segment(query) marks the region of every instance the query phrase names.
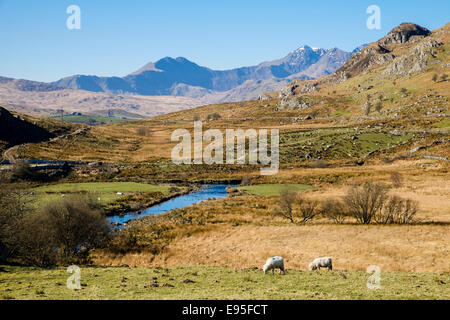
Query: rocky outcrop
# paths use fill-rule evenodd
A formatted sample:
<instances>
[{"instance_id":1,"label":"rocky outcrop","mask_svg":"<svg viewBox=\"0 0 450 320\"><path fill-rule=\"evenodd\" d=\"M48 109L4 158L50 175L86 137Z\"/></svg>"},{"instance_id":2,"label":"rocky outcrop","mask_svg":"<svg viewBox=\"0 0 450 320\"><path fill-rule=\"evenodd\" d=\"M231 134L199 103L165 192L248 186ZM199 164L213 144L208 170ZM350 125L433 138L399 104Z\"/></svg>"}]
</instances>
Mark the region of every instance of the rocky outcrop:
<instances>
[{"instance_id":1,"label":"rocky outcrop","mask_svg":"<svg viewBox=\"0 0 450 320\"><path fill-rule=\"evenodd\" d=\"M439 44L433 40L420 44L405 56L396 57L394 53L397 46L407 43L414 43L422 40L430 35L431 31L415 24L409 23L402 23L391 31L391 32L379 41L368 46L357 52L339 69L327 80L333 85L347 80L348 79L364 73L373 68L390 65L384 74L389 76L398 73L398 76L403 76L415 72L422 71L427 64L427 58L426 50Z\"/></svg>"},{"instance_id":2,"label":"rocky outcrop","mask_svg":"<svg viewBox=\"0 0 450 320\"><path fill-rule=\"evenodd\" d=\"M417 41L431 34L431 31L427 29L416 24L410 23L403 23L393 29L390 33L377 43L382 46L387 46L401 44L409 42Z\"/></svg>"},{"instance_id":3,"label":"rocky outcrop","mask_svg":"<svg viewBox=\"0 0 450 320\"><path fill-rule=\"evenodd\" d=\"M295 97L285 97L280 101L278 105L279 109L290 110L303 110L311 107L317 104L311 101L307 101L301 98Z\"/></svg>"},{"instance_id":4,"label":"rocky outcrop","mask_svg":"<svg viewBox=\"0 0 450 320\"><path fill-rule=\"evenodd\" d=\"M413 48L410 52L405 55L396 58L386 69L382 74L389 76L393 75L400 76L405 76L413 73L420 72L426 67L429 61L430 53L430 49L441 46L442 43L432 39L428 40L429 41L422 42Z\"/></svg>"}]
</instances>

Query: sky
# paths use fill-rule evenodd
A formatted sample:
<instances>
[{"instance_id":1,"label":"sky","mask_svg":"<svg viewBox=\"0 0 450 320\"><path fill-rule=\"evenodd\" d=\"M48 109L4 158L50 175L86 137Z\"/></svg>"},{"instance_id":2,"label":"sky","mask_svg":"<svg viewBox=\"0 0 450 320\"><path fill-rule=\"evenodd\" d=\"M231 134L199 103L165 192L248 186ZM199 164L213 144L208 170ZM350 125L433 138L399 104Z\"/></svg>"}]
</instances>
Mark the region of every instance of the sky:
<instances>
[{"instance_id":1,"label":"sky","mask_svg":"<svg viewBox=\"0 0 450 320\"><path fill-rule=\"evenodd\" d=\"M147 63L156 61L166 56L186 58L200 65L219 70L255 65L262 62L281 58L304 44L324 48L338 48L350 51L362 44L376 41L402 22L414 22L430 29L438 28L449 22L450 0L419 1L415 0L313 0L279 0L275 1L259 0L163 0L108 0L0 0L0 76L50 82L68 76L78 74L105 76L124 76L137 70ZM67 28L66 22L70 15L66 12L69 5L77 5L81 10L81 30L71 30ZM369 30L365 24L370 15L366 11L371 4L381 8L381 30Z\"/></svg>"}]
</instances>

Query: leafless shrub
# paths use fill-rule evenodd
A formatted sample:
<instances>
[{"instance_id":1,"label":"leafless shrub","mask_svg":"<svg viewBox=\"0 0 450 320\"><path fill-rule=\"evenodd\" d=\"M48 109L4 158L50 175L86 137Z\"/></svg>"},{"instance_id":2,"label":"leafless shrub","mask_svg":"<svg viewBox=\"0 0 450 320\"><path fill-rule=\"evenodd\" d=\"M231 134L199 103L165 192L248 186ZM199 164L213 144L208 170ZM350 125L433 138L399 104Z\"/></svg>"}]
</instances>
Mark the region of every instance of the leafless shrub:
<instances>
[{"instance_id":1,"label":"leafless shrub","mask_svg":"<svg viewBox=\"0 0 450 320\"><path fill-rule=\"evenodd\" d=\"M243 186L248 186L252 185L252 181L251 177L246 176L242 178L241 183L240 185Z\"/></svg>"},{"instance_id":2,"label":"leafless shrub","mask_svg":"<svg viewBox=\"0 0 450 320\"><path fill-rule=\"evenodd\" d=\"M403 199L397 196L391 196L387 202L383 210L376 215L375 220L377 223L384 224L409 224L414 222L416 214L418 210L418 203L409 199Z\"/></svg>"},{"instance_id":3,"label":"leafless shrub","mask_svg":"<svg viewBox=\"0 0 450 320\"><path fill-rule=\"evenodd\" d=\"M280 201L279 206L276 210L275 208L274 214L280 216L289 220L290 222L295 223L293 212L293 206L295 202L296 198L296 193L291 192L287 191L283 191L280 196Z\"/></svg>"},{"instance_id":4,"label":"leafless shrub","mask_svg":"<svg viewBox=\"0 0 450 320\"><path fill-rule=\"evenodd\" d=\"M352 187L344 198L344 202L347 207L349 212L359 223L366 224L370 224L374 218L382 209L387 199L387 188L381 184L369 182L366 182L365 184L359 187Z\"/></svg>"},{"instance_id":5,"label":"leafless shrub","mask_svg":"<svg viewBox=\"0 0 450 320\"><path fill-rule=\"evenodd\" d=\"M435 74L433 74L432 80L433 82L437 82L438 78L438 76L435 72Z\"/></svg>"},{"instance_id":6,"label":"leafless shrub","mask_svg":"<svg viewBox=\"0 0 450 320\"><path fill-rule=\"evenodd\" d=\"M151 129L147 127L138 127L136 131L138 136L145 137L150 137L153 133Z\"/></svg>"},{"instance_id":7,"label":"leafless shrub","mask_svg":"<svg viewBox=\"0 0 450 320\"><path fill-rule=\"evenodd\" d=\"M139 251L138 238L138 233L135 227L130 226L117 232L117 233L112 240L108 247L109 251L116 254L124 254Z\"/></svg>"},{"instance_id":8,"label":"leafless shrub","mask_svg":"<svg viewBox=\"0 0 450 320\"><path fill-rule=\"evenodd\" d=\"M221 119L221 115L219 113L215 112L215 113L210 114L207 116L207 120L209 121L213 120L217 120Z\"/></svg>"},{"instance_id":9,"label":"leafless shrub","mask_svg":"<svg viewBox=\"0 0 450 320\"><path fill-rule=\"evenodd\" d=\"M393 172L392 174L391 172L390 178L393 185L393 186L397 188L402 186L403 184L403 177L401 173L397 172Z\"/></svg>"},{"instance_id":10,"label":"leafless shrub","mask_svg":"<svg viewBox=\"0 0 450 320\"><path fill-rule=\"evenodd\" d=\"M13 180L23 180L25 181L30 180L34 180L36 177L36 173L27 162L21 161L17 161L17 162L13 164L12 175Z\"/></svg>"},{"instance_id":11,"label":"leafless shrub","mask_svg":"<svg viewBox=\"0 0 450 320\"><path fill-rule=\"evenodd\" d=\"M312 168L327 168L329 166L328 163L322 160L316 160L318 161L314 161L310 166Z\"/></svg>"},{"instance_id":12,"label":"leafless shrub","mask_svg":"<svg viewBox=\"0 0 450 320\"><path fill-rule=\"evenodd\" d=\"M319 209L318 211L319 204L318 202L314 200L306 199L302 196L299 195L297 198L298 210L298 215L301 219L301 223L305 223L312 220L319 214Z\"/></svg>"},{"instance_id":13,"label":"leafless shrub","mask_svg":"<svg viewBox=\"0 0 450 320\"><path fill-rule=\"evenodd\" d=\"M375 104L375 108L378 113L380 113L383 107L383 105L381 101L379 101Z\"/></svg>"},{"instance_id":14,"label":"leafless shrub","mask_svg":"<svg viewBox=\"0 0 450 320\"><path fill-rule=\"evenodd\" d=\"M348 214L347 214L345 206L342 202L342 201L335 199L328 199L324 201L323 201L320 207L320 211L322 215L334 221L335 223L342 224L345 220Z\"/></svg>"}]
</instances>

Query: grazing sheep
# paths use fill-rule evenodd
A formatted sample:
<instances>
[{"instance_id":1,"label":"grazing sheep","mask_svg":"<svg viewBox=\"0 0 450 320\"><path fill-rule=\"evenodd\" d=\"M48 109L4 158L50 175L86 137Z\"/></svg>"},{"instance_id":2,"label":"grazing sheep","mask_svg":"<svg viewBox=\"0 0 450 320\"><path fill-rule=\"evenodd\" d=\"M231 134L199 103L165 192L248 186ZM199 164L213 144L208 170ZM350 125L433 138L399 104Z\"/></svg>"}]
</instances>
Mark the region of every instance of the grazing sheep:
<instances>
[{"instance_id":1,"label":"grazing sheep","mask_svg":"<svg viewBox=\"0 0 450 320\"><path fill-rule=\"evenodd\" d=\"M320 268L328 268L328 270L332 270L332 258L328 257L324 257L322 258L318 258L309 264L309 270L311 271L316 270L320 270Z\"/></svg>"},{"instance_id":2,"label":"grazing sheep","mask_svg":"<svg viewBox=\"0 0 450 320\"><path fill-rule=\"evenodd\" d=\"M268 271L272 270L273 274L275 269L280 269L280 273L282 270L283 274L287 274L286 273L284 266L284 258L282 257L276 256L278 257L274 257L267 259L266 263L263 268L264 273L267 274Z\"/></svg>"}]
</instances>

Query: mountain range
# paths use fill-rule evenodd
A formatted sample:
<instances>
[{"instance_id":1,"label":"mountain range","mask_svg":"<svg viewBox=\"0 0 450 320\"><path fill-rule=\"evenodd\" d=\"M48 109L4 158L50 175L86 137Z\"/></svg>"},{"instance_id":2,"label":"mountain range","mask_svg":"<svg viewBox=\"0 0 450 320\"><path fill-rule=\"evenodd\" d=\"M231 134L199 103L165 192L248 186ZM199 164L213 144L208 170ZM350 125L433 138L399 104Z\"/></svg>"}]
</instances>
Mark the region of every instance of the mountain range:
<instances>
[{"instance_id":1,"label":"mountain range","mask_svg":"<svg viewBox=\"0 0 450 320\"><path fill-rule=\"evenodd\" d=\"M135 94L147 96L159 96L163 95L197 97L216 92L225 92L243 85L246 81L259 80L281 80L304 79L314 79L324 75L331 74L344 64L353 53L334 48L329 50L311 47L306 45L292 52L282 59L266 62L253 66L220 71L201 66L183 57L174 58L166 57L154 63L149 63L137 71L123 77L104 77L81 75L69 76L51 84L58 87L96 92L101 92L117 94Z\"/></svg>"},{"instance_id":2,"label":"mountain range","mask_svg":"<svg viewBox=\"0 0 450 320\"><path fill-rule=\"evenodd\" d=\"M0 77L0 104L13 111L35 115L57 114L61 108L66 111L94 115L103 115L105 110L116 110L139 116L148 117L209 104L250 100L256 99L264 93L278 91L296 79L314 79L331 74L344 65L354 53L360 50L364 45L350 53L336 48L327 50L304 45L281 59L261 63L255 66L237 68L230 70L214 70L199 65L185 58L164 58L154 63L149 63L138 70L124 77L101 77L93 75L78 75L67 77L51 83L45 83L27 80Z\"/></svg>"}]
</instances>

